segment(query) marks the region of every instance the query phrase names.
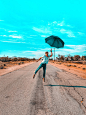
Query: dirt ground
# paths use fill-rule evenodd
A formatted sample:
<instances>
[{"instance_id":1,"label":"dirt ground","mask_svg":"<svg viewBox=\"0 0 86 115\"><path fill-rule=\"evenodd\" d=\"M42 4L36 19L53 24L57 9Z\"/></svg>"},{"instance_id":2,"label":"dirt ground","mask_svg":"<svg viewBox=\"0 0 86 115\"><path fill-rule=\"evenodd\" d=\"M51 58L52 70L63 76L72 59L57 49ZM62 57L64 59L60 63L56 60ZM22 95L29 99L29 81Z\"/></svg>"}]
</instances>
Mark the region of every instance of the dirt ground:
<instances>
[{"instance_id":1,"label":"dirt ground","mask_svg":"<svg viewBox=\"0 0 86 115\"><path fill-rule=\"evenodd\" d=\"M9 67L16 66L14 65L19 65L31 62L33 61L16 61L4 62L0 61L0 68L2 65L3 69L5 69Z\"/></svg>"},{"instance_id":2,"label":"dirt ground","mask_svg":"<svg viewBox=\"0 0 86 115\"><path fill-rule=\"evenodd\" d=\"M65 71L67 71L71 73L75 74L84 78L86 78L86 64L80 64L69 62L61 62L53 61L49 61L50 64L64 70Z\"/></svg>"},{"instance_id":3,"label":"dirt ground","mask_svg":"<svg viewBox=\"0 0 86 115\"><path fill-rule=\"evenodd\" d=\"M27 66L32 63L35 61L19 61L11 62L13 61L9 62L4 62L0 61L0 76L8 73L23 67Z\"/></svg>"}]
</instances>

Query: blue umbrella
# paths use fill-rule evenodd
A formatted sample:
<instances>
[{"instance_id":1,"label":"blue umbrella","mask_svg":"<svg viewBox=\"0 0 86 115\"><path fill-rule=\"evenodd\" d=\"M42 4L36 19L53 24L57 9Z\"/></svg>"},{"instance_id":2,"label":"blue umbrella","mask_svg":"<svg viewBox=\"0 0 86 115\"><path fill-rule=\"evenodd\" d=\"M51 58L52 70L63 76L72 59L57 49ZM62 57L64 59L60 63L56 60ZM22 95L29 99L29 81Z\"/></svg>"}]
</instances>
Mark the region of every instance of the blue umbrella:
<instances>
[{"instance_id":1,"label":"blue umbrella","mask_svg":"<svg viewBox=\"0 0 86 115\"><path fill-rule=\"evenodd\" d=\"M52 35L50 36L46 38L45 37L45 42L49 44L51 47L55 47L54 50L54 61L55 59L55 48L60 48L64 47L64 43L62 39L57 36Z\"/></svg>"}]
</instances>

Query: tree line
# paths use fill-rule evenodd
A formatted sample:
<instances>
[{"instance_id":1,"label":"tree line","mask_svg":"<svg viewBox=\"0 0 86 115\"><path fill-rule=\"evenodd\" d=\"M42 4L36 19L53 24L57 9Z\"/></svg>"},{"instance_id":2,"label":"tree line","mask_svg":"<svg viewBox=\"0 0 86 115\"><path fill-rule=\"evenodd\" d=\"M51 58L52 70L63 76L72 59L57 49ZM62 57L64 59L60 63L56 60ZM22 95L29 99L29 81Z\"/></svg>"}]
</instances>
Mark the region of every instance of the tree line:
<instances>
[{"instance_id":1,"label":"tree line","mask_svg":"<svg viewBox=\"0 0 86 115\"><path fill-rule=\"evenodd\" d=\"M58 54L58 57L56 57L56 60L60 60L69 61L79 61L84 60L82 61L86 60L86 56L82 56L78 55L71 56L70 54L66 57L63 55Z\"/></svg>"},{"instance_id":2,"label":"tree line","mask_svg":"<svg viewBox=\"0 0 86 115\"><path fill-rule=\"evenodd\" d=\"M11 58L7 56L8 57L0 57L0 61L4 62L17 61L28 61L35 60L35 58L32 58L32 59L24 57L25 58L21 57L13 57Z\"/></svg>"}]
</instances>

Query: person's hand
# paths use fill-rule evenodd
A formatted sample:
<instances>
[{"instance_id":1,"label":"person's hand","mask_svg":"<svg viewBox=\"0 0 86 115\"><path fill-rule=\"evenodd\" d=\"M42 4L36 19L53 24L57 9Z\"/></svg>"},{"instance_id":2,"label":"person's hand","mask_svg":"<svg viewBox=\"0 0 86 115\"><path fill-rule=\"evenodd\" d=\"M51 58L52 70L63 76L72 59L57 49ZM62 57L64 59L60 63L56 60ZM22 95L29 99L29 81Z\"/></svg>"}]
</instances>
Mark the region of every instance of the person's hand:
<instances>
[{"instance_id":1,"label":"person's hand","mask_svg":"<svg viewBox=\"0 0 86 115\"><path fill-rule=\"evenodd\" d=\"M49 51L52 52L52 49Z\"/></svg>"}]
</instances>

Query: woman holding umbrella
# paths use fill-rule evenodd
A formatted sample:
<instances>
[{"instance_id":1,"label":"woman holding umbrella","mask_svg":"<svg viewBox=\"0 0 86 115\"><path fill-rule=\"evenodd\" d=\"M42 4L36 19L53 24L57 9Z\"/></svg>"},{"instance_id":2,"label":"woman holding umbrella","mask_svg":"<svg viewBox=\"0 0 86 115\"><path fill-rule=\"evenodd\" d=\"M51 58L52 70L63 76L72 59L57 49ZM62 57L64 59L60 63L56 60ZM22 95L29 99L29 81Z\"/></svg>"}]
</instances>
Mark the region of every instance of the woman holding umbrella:
<instances>
[{"instance_id":1,"label":"woman holding umbrella","mask_svg":"<svg viewBox=\"0 0 86 115\"><path fill-rule=\"evenodd\" d=\"M33 76L34 79L35 77L35 76L39 69L43 67L43 80L45 83L45 78L46 68L46 64L48 64L49 58L50 56L51 58L53 54L52 53L52 49L49 51L51 51L51 55L47 54L49 53L47 52L46 51L44 56L39 58L37 61L37 62L42 59L43 59L41 63L37 69L36 70Z\"/></svg>"}]
</instances>

